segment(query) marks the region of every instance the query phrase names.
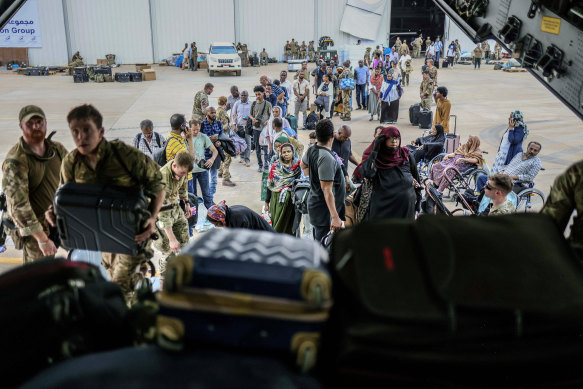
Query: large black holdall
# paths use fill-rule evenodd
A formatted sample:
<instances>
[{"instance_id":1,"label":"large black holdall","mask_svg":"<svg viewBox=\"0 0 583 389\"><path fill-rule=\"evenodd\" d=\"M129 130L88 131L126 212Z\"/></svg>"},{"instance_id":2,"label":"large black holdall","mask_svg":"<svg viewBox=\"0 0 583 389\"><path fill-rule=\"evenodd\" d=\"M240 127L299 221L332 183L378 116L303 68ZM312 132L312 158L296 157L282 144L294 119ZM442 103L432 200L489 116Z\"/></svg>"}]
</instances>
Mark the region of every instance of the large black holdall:
<instances>
[{"instance_id":1,"label":"large black holdall","mask_svg":"<svg viewBox=\"0 0 583 389\"><path fill-rule=\"evenodd\" d=\"M315 241L298 239L285 234L275 234L271 232L224 228L213 230L183 249L180 255L168 261L163 293L159 296L160 316L158 320L161 345L173 348L177 347L206 345L258 350L267 350L296 356L298 363L305 372L314 365L321 331L328 316L328 311L331 305L331 289L330 278L325 264L328 258L327 252Z\"/></svg>"},{"instance_id":2,"label":"large black holdall","mask_svg":"<svg viewBox=\"0 0 583 389\"><path fill-rule=\"evenodd\" d=\"M420 104L415 104L410 106L409 111L409 115L410 123L415 126L419 125L419 120Z\"/></svg>"},{"instance_id":3,"label":"large black holdall","mask_svg":"<svg viewBox=\"0 0 583 389\"><path fill-rule=\"evenodd\" d=\"M83 66L84 67L74 67L73 70L73 74L88 74L87 69L87 68Z\"/></svg>"},{"instance_id":4,"label":"large black holdall","mask_svg":"<svg viewBox=\"0 0 583 389\"><path fill-rule=\"evenodd\" d=\"M131 80L130 73L126 72L119 72L115 74L115 81L120 82L130 82Z\"/></svg>"},{"instance_id":5,"label":"large black holdall","mask_svg":"<svg viewBox=\"0 0 583 389\"><path fill-rule=\"evenodd\" d=\"M129 346L133 340L133 332L128 320L128 309L120 287L114 283L106 282L97 267L83 262L73 262L62 259L42 259L16 268L0 275L0 322L2 326L0 341L2 348L0 363L2 374L2 387L10 388L33 376L38 372L54 363L89 353Z\"/></svg>"},{"instance_id":6,"label":"large black holdall","mask_svg":"<svg viewBox=\"0 0 583 389\"><path fill-rule=\"evenodd\" d=\"M131 72L129 73L130 77L130 81L133 82L142 82L142 73L140 72Z\"/></svg>"},{"instance_id":7,"label":"large black holdall","mask_svg":"<svg viewBox=\"0 0 583 389\"><path fill-rule=\"evenodd\" d=\"M539 214L518 214L483 218L424 215L416 221L388 219L365 223L335 233L330 252L335 304L331 313L330 326L325 333L322 360L338 379L345 383L352 378L362 386L371 377L384 381L403 379L430 387L432 382L450 382L495 388L508 385L549 387L549 383L583 377L578 365L583 355L583 268L551 218Z\"/></svg>"},{"instance_id":8,"label":"large black holdall","mask_svg":"<svg viewBox=\"0 0 583 389\"><path fill-rule=\"evenodd\" d=\"M73 74L73 77L74 83L84 83L89 82L89 75L86 73L75 73L77 74Z\"/></svg>"},{"instance_id":9,"label":"large black holdall","mask_svg":"<svg viewBox=\"0 0 583 389\"><path fill-rule=\"evenodd\" d=\"M145 221L149 216L147 199L141 189L126 187L112 187L75 183L66 183L57 190L54 203L56 219L60 238L63 246L68 249L77 249L135 255L139 252L140 247L134 240L136 235L140 233Z\"/></svg>"},{"instance_id":10,"label":"large black holdall","mask_svg":"<svg viewBox=\"0 0 583 389\"><path fill-rule=\"evenodd\" d=\"M433 121L433 112L430 110L423 110L419 112L417 116L418 118L418 125L420 129L428 129L432 127Z\"/></svg>"}]
</instances>

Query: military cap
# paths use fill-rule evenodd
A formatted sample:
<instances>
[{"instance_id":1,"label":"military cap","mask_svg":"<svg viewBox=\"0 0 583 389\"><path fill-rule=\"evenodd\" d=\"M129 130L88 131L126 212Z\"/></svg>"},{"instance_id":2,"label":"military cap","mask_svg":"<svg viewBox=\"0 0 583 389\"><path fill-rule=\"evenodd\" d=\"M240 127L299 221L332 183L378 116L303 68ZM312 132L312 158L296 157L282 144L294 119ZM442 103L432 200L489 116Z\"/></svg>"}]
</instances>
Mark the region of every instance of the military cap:
<instances>
[{"instance_id":1,"label":"military cap","mask_svg":"<svg viewBox=\"0 0 583 389\"><path fill-rule=\"evenodd\" d=\"M22 108L19 113L19 121L25 121L25 122L32 118L32 117L37 116L41 117L42 119L46 119L46 117L43 110L39 107L34 105L29 105Z\"/></svg>"}]
</instances>

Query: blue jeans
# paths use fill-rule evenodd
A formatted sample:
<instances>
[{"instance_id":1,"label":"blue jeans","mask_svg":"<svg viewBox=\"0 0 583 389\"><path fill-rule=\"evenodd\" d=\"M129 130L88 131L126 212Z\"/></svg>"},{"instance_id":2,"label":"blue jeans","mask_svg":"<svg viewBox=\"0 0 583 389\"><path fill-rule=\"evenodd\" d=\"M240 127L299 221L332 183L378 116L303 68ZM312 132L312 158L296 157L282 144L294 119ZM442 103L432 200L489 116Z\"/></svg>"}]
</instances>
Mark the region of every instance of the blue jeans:
<instances>
[{"instance_id":1,"label":"blue jeans","mask_svg":"<svg viewBox=\"0 0 583 389\"><path fill-rule=\"evenodd\" d=\"M209 170L210 179L209 192L211 199L213 198L216 192L216 190L218 179L218 172L220 165L220 158L217 157L214 164L213 165Z\"/></svg>"},{"instance_id":2,"label":"blue jeans","mask_svg":"<svg viewBox=\"0 0 583 389\"><path fill-rule=\"evenodd\" d=\"M365 91L366 89L366 84L356 84L356 101L358 106L361 107L366 107L366 102L367 104Z\"/></svg>"},{"instance_id":3,"label":"blue jeans","mask_svg":"<svg viewBox=\"0 0 583 389\"><path fill-rule=\"evenodd\" d=\"M190 70L193 71L194 71L194 58L190 58Z\"/></svg>"},{"instance_id":4,"label":"blue jeans","mask_svg":"<svg viewBox=\"0 0 583 389\"><path fill-rule=\"evenodd\" d=\"M476 191L482 191L482 190L485 186L488 180L488 176L484 174L482 174L478 176L476 184Z\"/></svg>"},{"instance_id":5,"label":"blue jeans","mask_svg":"<svg viewBox=\"0 0 583 389\"><path fill-rule=\"evenodd\" d=\"M436 65L439 61L440 57L440 51L436 51L435 56L435 63Z\"/></svg>"},{"instance_id":6,"label":"blue jeans","mask_svg":"<svg viewBox=\"0 0 583 389\"><path fill-rule=\"evenodd\" d=\"M208 209L214 204L212 197L209 192L209 175L208 171L204 171L197 173L192 173L193 177L192 184L194 194L197 195L197 191L196 182L198 181L200 187L204 205Z\"/></svg>"}]
</instances>

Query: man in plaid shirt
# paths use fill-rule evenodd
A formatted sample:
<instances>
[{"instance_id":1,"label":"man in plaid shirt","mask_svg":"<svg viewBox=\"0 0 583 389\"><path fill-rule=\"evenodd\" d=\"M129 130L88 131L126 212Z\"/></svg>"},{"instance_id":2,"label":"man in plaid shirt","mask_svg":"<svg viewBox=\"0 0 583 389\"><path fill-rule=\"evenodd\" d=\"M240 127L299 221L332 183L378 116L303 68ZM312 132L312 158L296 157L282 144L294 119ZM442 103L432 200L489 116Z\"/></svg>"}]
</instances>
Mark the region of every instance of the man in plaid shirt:
<instances>
[{"instance_id":1,"label":"man in plaid shirt","mask_svg":"<svg viewBox=\"0 0 583 389\"><path fill-rule=\"evenodd\" d=\"M166 139L162 135L158 133L153 131L153 124L151 120L145 119L140 124L141 132L136 135L132 141L132 145L137 148L150 158L154 158L153 157L154 152L165 147Z\"/></svg>"}]
</instances>

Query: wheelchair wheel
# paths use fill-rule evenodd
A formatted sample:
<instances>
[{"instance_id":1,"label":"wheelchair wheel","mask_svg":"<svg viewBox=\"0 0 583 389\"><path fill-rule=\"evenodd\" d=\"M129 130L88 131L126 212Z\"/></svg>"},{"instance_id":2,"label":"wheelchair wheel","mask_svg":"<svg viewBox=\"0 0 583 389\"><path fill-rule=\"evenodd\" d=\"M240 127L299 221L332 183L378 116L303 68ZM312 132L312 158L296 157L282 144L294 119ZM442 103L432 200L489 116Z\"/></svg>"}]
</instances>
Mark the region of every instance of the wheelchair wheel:
<instances>
[{"instance_id":1,"label":"wheelchair wheel","mask_svg":"<svg viewBox=\"0 0 583 389\"><path fill-rule=\"evenodd\" d=\"M545 196L540 190L532 188L527 188L518 193L517 198L518 198L516 212L519 213L536 213L540 212L545 202Z\"/></svg>"},{"instance_id":2,"label":"wheelchair wheel","mask_svg":"<svg viewBox=\"0 0 583 389\"><path fill-rule=\"evenodd\" d=\"M476 192L477 181L479 176L483 174L487 176L489 174L483 169L480 168L473 170L466 175L464 173L464 177L468 188L472 189Z\"/></svg>"},{"instance_id":3,"label":"wheelchair wheel","mask_svg":"<svg viewBox=\"0 0 583 389\"><path fill-rule=\"evenodd\" d=\"M448 154L445 153L441 153L436 156L428 163L427 162L426 173L427 178L431 178L431 171L433 167L433 165L442 161L444 156Z\"/></svg>"}]
</instances>

